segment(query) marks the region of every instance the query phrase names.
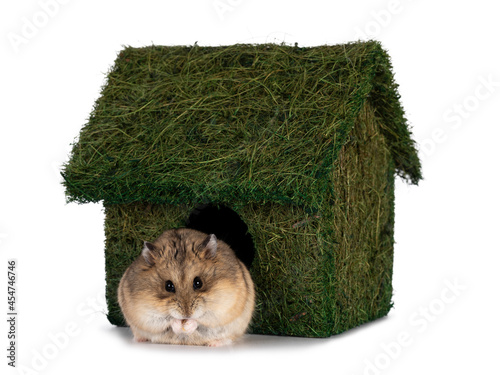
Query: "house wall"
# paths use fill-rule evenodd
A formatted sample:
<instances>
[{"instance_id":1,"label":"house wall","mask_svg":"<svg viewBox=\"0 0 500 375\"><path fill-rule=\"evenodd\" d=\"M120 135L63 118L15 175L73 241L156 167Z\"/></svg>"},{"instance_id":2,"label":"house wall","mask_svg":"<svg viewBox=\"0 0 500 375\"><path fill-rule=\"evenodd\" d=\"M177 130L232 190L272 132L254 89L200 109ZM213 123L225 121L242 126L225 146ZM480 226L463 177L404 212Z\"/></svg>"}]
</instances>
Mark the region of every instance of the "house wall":
<instances>
[{"instance_id":1,"label":"house wall","mask_svg":"<svg viewBox=\"0 0 500 375\"><path fill-rule=\"evenodd\" d=\"M372 107L367 103L361 112L350 135L350 139L345 145L335 163L331 177L335 193L331 203L334 220L332 253L334 260L333 272L334 276L330 292L331 300L335 301L331 318L333 325L332 334L339 333L347 329L386 315L391 308L392 286L394 211L394 164L381 129L384 125L376 116Z\"/></svg>"},{"instance_id":2,"label":"house wall","mask_svg":"<svg viewBox=\"0 0 500 375\"><path fill-rule=\"evenodd\" d=\"M394 165L380 130L383 124L378 121L372 108L367 103L331 171L333 194L325 197L322 210L313 210L289 204L272 202L252 203L230 206L247 225L256 249L255 258L250 269L256 288L256 310L250 329L252 333L318 337L330 336L387 314L391 306L392 283L394 208ZM127 205L105 205L106 263L108 318L114 325L125 325L117 303L116 292L120 278L127 267L140 253L143 240L154 240L166 229L183 227L194 206L180 205L158 205L136 203Z\"/></svg>"},{"instance_id":3,"label":"house wall","mask_svg":"<svg viewBox=\"0 0 500 375\"><path fill-rule=\"evenodd\" d=\"M251 272L256 287L257 297L257 304L251 329L251 333L282 335L320 337L328 336L329 328L326 320L325 297L326 286L322 271L325 266L322 248L319 243L322 219L317 212L289 204L281 204L268 201L264 204L248 204L237 210L247 224L257 249Z\"/></svg>"},{"instance_id":4,"label":"house wall","mask_svg":"<svg viewBox=\"0 0 500 375\"><path fill-rule=\"evenodd\" d=\"M297 206L268 202L264 204L244 204L233 208L247 225L256 249L255 259L250 269L257 293L255 314L250 329L252 333L304 336L328 336L328 328L325 324L326 313L324 307L325 282L322 271L323 259L318 242L321 219L315 214ZM125 326L117 301L116 292L120 278L127 267L140 253L144 240L153 240L167 229L185 226L187 218L194 208L186 205L158 205L136 203L125 205L105 205L106 267L108 311L108 318L112 324Z\"/></svg>"}]
</instances>

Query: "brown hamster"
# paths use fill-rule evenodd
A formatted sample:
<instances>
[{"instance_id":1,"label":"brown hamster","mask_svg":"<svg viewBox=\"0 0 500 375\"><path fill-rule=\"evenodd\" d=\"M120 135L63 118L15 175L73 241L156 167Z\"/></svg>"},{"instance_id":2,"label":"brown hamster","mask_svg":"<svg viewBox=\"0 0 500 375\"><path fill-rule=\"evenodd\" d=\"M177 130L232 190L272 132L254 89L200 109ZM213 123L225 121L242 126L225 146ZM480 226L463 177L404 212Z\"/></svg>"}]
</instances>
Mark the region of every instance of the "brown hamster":
<instances>
[{"instance_id":1,"label":"brown hamster","mask_svg":"<svg viewBox=\"0 0 500 375\"><path fill-rule=\"evenodd\" d=\"M130 327L136 341L150 341L154 343L219 346L230 344L245 333L253 314L255 299L254 286L249 272L227 244L215 237L192 229L183 228L168 230L153 242L145 242L141 255L135 260L125 272L120 282L118 290L118 301L126 321Z\"/></svg>"}]
</instances>

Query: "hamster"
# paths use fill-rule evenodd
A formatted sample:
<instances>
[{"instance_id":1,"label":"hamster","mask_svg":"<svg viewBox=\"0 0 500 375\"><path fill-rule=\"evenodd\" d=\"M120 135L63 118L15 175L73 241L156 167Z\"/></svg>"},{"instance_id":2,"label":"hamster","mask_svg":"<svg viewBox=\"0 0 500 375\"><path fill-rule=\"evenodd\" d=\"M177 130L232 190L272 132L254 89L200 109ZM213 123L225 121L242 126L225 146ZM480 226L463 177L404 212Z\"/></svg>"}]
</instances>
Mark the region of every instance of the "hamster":
<instances>
[{"instance_id":1,"label":"hamster","mask_svg":"<svg viewBox=\"0 0 500 375\"><path fill-rule=\"evenodd\" d=\"M132 331L135 341L141 342L148 341L155 343L218 346L228 345L244 334L250 322L254 310L255 298L254 286L249 272L245 266L235 255L231 248L213 234L206 234L192 229L182 228L165 231L155 242L145 242L141 254L127 269L121 279L118 289L118 301L125 319Z\"/></svg>"}]
</instances>

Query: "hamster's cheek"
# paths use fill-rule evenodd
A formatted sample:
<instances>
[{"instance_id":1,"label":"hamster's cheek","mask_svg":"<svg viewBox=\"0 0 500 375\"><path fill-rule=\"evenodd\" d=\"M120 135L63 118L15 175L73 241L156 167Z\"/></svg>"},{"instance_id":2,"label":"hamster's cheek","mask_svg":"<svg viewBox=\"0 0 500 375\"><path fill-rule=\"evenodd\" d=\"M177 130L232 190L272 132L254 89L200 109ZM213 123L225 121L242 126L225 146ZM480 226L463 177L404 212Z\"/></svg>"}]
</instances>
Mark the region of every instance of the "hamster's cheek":
<instances>
[{"instance_id":1,"label":"hamster's cheek","mask_svg":"<svg viewBox=\"0 0 500 375\"><path fill-rule=\"evenodd\" d=\"M138 324L138 326L143 327L149 331L153 332L157 332L164 331L170 326L171 317L168 308L163 304L159 304L146 298L142 300L136 304L137 307L134 314Z\"/></svg>"},{"instance_id":2,"label":"hamster's cheek","mask_svg":"<svg viewBox=\"0 0 500 375\"><path fill-rule=\"evenodd\" d=\"M205 303L202 303L197 305L191 315L191 319L198 320L204 316L206 312L206 308Z\"/></svg>"},{"instance_id":3,"label":"hamster's cheek","mask_svg":"<svg viewBox=\"0 0 500 375\"><path fill-rule=\"evenodd\" d=\"M144 325L148 327L151 332L160 332L164 331L169 328L171 324L171 320L169 316L164 314L159 314L155 311L147 311L141 318L143 321Z\"/></svg>"},{"instance_id":4,"label":"hamster's cheek","mask_svg":"<svg viewBox=\"0 0 500 375\"><path fill-rule=\"evenodd\" d=\"M202 320L203 320L207 326L219 325L234 319L233 315L235 311L234 307L235 301L237 301L238 294L230 283L220 283L217 287L211 290L205 301L203 308L206 312L200 320L200 324Z\"/></svg>"},{"instance_id":5,"label":"hamster's cheek","mask_svg":"<svg viewBox=\"0 0 500 375\"><path fill-rule=\"evenodd\" d=\"M140 297L136 302L139 308L142 309L144 314L150 313L160 315L170 315L169 313L171 309L172 301L165 299L158 298L154 297L153 293L148 293Z\"/></svg>"}]
</instances>

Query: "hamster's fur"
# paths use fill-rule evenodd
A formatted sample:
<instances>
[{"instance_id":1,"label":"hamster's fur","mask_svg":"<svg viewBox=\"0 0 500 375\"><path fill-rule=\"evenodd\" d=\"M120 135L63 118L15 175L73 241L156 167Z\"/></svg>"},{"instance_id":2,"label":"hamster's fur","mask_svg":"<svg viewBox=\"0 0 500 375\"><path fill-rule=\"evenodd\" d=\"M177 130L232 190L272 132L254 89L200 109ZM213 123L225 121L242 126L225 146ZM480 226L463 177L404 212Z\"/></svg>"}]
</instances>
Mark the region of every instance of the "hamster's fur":
<instances>
[{"instance_id":1,"label":"hamster's fur","mask_svg":"<svg viewBox=\"0 0 500 375\"><path fill-rule=\"evenodd\" d=\"M245 333L253 314L255 299L254 286L250 275L244 264L236 257L228 245L215 237L192 229L182 228L166 231L152 243L145 242L141 255L127 268L120 282L118 290L118 301L126 321L130 327L136 341L150 341L154 343L219 346L229 344Z\"/></svg>"}]
</instances>

